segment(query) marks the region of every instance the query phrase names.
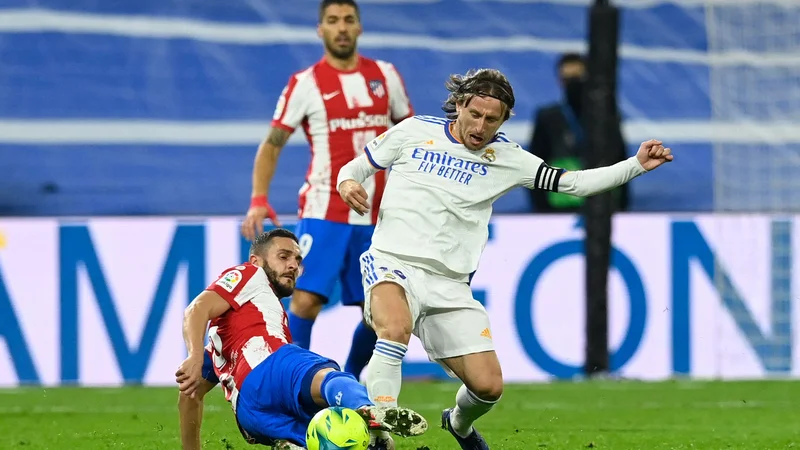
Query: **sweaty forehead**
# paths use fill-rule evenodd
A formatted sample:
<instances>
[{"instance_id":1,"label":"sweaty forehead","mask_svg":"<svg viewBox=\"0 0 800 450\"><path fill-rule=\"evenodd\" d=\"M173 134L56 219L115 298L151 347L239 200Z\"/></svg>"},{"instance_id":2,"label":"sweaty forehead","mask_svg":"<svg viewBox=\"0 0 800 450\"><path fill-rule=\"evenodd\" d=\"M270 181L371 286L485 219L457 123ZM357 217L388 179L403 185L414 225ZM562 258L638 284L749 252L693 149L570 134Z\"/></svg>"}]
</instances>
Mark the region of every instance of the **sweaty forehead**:
<instances>
[{"instance_id":1,"label":"sweaty forehead","mask_svg":"<svg viewBox=\"0 0 800 450\"><path fill-rule=\"evenodd\" d=\"M475 96L470 101L468 109L477 112L482 115L501 117L503 114L503 105L501 101L493 97Z\"/></svg>"}]
</instances>

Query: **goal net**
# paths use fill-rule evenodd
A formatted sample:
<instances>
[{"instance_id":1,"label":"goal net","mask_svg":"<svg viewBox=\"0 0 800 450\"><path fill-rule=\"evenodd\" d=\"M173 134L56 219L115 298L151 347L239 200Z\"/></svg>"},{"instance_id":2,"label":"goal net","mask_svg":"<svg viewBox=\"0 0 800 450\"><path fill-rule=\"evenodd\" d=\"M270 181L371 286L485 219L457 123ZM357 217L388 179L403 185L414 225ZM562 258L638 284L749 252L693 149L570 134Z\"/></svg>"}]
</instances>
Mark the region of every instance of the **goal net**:
<instances>
[{"instance_id":1,"label":"goal net","mask_svg":"<svg viewBox=\"0 0 800 450\"><path fill-rule=\"evenodd\" d=\"M715 209L719 211L752 212L800 212L800 125L800 15L800 2L789 1L757 2L742 0L738 6L733 2L725 2L719 6L708 6L706 15L710 65L710 94L714 127Z\"/></svg>"},{"instance_id":2,"label":"goal net","mask_svg":"<svg viewBox=\"0 0 800 450\"><path fill-rule=\"evenodd\" d=\"M711 231L716 242L713 279L717 290L732 319L715 321L715 330L706 331L718 347L717 370L746 377L757 375L748 371L760 365L768 376L786 376L792 365L792 304L796 296L792 292L792 242L799 238L793 235L791 216L800 214L800 3L795 0L752 1L751 0L707 2L706 14L709 54L710 96L712 109L714 181L714 210L723 215ZM755 352L743 355L742 346L734 344L739 339L746 339ZM755 236L763 243L749 242L741 236ZM747 213L763 213L759 217Z\"/></svg>"}]
</instances>

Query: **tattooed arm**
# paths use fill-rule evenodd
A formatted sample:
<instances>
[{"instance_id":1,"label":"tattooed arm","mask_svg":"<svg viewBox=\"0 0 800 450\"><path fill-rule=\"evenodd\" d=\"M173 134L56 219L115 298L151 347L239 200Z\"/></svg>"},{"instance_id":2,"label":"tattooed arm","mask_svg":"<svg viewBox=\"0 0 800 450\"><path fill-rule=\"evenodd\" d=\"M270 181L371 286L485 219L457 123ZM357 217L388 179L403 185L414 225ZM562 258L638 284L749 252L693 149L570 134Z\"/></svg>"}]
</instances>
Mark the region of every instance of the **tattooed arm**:
<instances>
[{"instance_id":1,"label":"tattooed arm","mask_svg":"<svg viewBox=\"0 0 800 450\"><path fill-rule=\"evenodd\" d=\"M255 159L252 177L252 197L264 195L268 196L269 186L274 175L280 153L290 136L290 132L274 126L269 133L259 146Z\"/></svg>"}]
</instances>

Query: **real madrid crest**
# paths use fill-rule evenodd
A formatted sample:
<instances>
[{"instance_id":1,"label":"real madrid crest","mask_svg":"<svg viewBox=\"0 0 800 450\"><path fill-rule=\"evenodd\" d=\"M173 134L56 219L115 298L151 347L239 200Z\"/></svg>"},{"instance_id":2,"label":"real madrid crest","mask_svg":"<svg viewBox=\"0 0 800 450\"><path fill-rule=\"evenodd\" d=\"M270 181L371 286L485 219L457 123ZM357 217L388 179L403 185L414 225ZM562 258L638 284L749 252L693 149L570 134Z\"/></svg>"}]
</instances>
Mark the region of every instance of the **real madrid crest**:
<instances>
[{"instance_id":1,"label":"real madrid crest","mask_svg":"<svg viewBox=\"0 0 800 450\"><path fill-rule=\"evenodd\" d=\"M481 157L484 160L490 163L494 162L496 159L495 150L491 148L487 148Z\"/></svg>"}]
</instances>

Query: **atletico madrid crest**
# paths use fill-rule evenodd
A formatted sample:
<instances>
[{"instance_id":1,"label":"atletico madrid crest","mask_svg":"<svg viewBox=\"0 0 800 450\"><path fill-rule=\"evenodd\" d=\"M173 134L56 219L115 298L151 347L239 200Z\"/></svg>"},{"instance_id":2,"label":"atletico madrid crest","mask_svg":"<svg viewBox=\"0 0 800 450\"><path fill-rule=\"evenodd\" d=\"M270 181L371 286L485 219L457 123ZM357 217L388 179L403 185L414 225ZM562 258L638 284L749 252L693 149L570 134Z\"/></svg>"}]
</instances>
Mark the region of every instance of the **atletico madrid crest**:
<instances>
[{"instance_id":1,"label":"atletico madrid crest","mask_svg":"<svg viewBox=\"0 0 800 450\"><path fill-rule=\"evenodd\" d=\"M380 80L371 80L369 83L370 90L372 91L373 95L378 98L382 98L386 95L386 91L384 87L384 83Z\"/></svg>"}]
</instances>

